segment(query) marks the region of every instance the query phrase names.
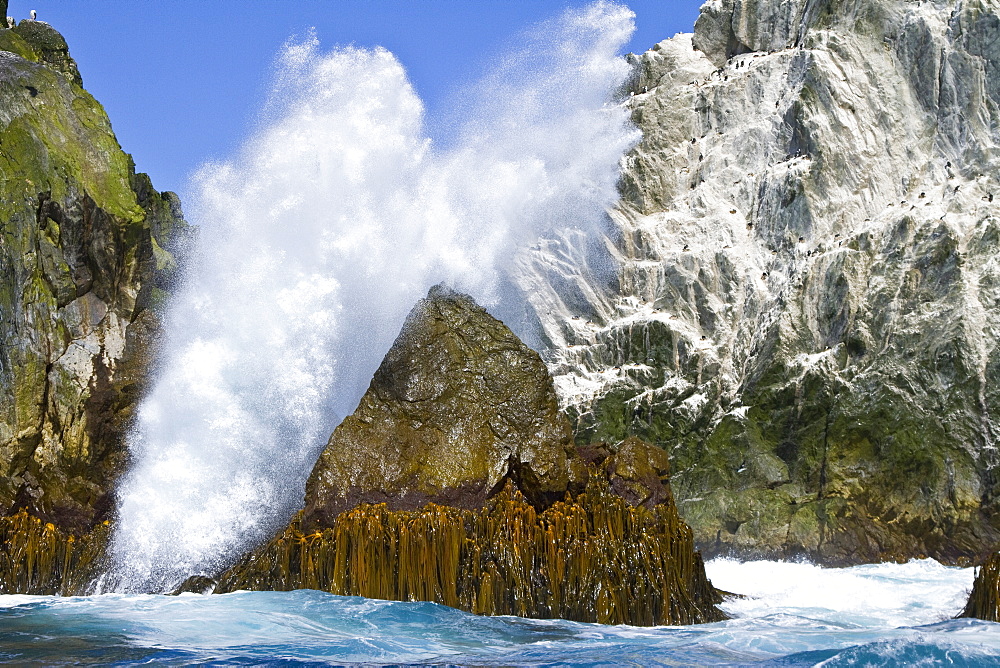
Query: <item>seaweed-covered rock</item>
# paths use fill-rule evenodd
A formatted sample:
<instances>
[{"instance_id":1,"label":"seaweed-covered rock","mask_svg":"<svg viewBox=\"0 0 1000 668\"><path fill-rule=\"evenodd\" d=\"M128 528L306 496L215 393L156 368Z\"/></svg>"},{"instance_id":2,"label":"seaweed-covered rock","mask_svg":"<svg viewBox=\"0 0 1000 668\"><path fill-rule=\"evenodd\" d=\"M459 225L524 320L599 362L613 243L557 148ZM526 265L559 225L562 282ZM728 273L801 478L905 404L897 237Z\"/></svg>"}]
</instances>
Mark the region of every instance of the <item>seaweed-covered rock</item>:
<instances>
[{"instance_id":1,"label":"seaweed-covered rock","mask_svg":"<svg viewBox=\"0 0 1000 668\"><path fill-rule=\"evenodd\" d=\"M570 425L560 412L550 376L542 360L507 328L467 296L438 285L414 307L355 412L334 431L306 486L305 526L330 526L339 514L361 503L387 503L391 509L416 509L430 502L468 509L480 507L510 479L529 500L540 507L584 487L587 470L574 450Z\"/></svg>"},{"instance_id":2,"label":"seaweed-covered rock","mask_svg":"<svg viewBox=\"0 0 1000 668\"><path fill-rule=\"evenodd\" d=\"M161 301L176 268L173 251L187 232L175 194L155 192L145 174L136 174L130 157L121 150L102 106L81 87L79 73L60 34L43 22L27 21L10 30L0 30L0 509L12 515L23 508L61 531L83 532L103 520L111 508L111 483L124 464L123 432L149 374L153 343L159 326L154 306Z\"/></svg>"},{"instance_id":3,"label":"seaweed-covered rock","mask_svg":"<svg viewBox=\"0 0 1000 668\"><path fill-rule=\"evenodd\" d=\"M668 485L669 464L664 451L633 437L617 444L592 445L577 453L566 420L558 411L552 381L540 357L468 297L438 285L414 307L356 411L334 432L307 485L305 510L287 529L219 576L215 591L315 588L338 594L392 599L433 601L480 614L506 614L607 623L686 624L719 620L721 596L709 583L691 531L679 516ZM213 586L215 581L198 581L191 586Z\"/></svg>"},{"instance_id":4,"label":"seaweed-covered rock","mask_svg":"<svg viewBox=\"0 0 1000 668\"><path fill-rule=\"evenodd\" d=\"M384 504L364 504L336 517L328 529L304 533L298 522L221 575L215 591L318 589L337 594L409 601L432 601L478 614L555 618L610 624L652 625L705 623L727 618L717 607L723 596L707 579L700 554L694 550L693 536L672 503L635 507L613 493L602 476L593 476L584 493L538 512L510 483L482 508L472 510L429 504L417 511L391 510Z\"/></svg>"},{"instance_id":5,"label":"seaweed-covered rock","mask_svg":"<svg viewBox=\"0 0 1000 668\"><path fill-rule=\"evenodd\" d=\"M1000 622L1000 552L993 552L980 567L976 575L971 593L964 609L957 617L962 618L976 618L994 622Z\"/></svg>"},{"instance_id":6,"label":"seaweed-covered rock","mask_svg":"<svg viewBox=\"0 0 1000 668\"><path fill-rule=\"evenodd\" d=\"M96 581L106 568L105 551L110 532L109 522L105 520L80 537L63 531L53 524L42 520L22 510L12 516L0 517L0 594L63 595L80 595L92 593Z\"/></svg>"}]
</instances>

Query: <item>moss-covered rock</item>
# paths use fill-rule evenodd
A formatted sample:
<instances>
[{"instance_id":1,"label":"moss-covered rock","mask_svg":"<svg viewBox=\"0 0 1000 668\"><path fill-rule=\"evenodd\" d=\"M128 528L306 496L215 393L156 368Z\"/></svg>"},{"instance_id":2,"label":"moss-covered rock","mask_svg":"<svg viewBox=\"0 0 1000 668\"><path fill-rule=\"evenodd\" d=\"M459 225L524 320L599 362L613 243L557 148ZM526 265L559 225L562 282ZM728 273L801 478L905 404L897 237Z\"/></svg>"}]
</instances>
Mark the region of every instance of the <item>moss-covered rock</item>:
<instances>
[{"instance_id":1,"label":"moss-covered rock","mask_svg":"<svg viewBox=\"0 0 1000 668\"><path fill-rule=\"evenodd\" d=\"M9 31L19 37L30 46L33 52L37 55L36 62L40 62L68 77L72 82L82 87L82 80L76 63L70 55L68 46L62 35L46 22L27 20L22 20L19 24Z\"/></svg>"},{"instance_id":2,"label":"moss-covered rock","mask_svg":"<svg viewBox=\"0 0 1000 668\"><path fill-rule=\"evenodd\" d=\"M155 192L144 174L136 174L130 157L121 150L102 106L81 87L79 74L61 35L44 22L27 21L10 30L0 30L0 341L0 507L12 513L24 508L62 531L82 532L101 522L111 509L111 483L124 464L123 434L146 380L158 325L155 291L168 288L177 266L172 254L187 231L175 194Z\"/></svg>"}]
</instances>

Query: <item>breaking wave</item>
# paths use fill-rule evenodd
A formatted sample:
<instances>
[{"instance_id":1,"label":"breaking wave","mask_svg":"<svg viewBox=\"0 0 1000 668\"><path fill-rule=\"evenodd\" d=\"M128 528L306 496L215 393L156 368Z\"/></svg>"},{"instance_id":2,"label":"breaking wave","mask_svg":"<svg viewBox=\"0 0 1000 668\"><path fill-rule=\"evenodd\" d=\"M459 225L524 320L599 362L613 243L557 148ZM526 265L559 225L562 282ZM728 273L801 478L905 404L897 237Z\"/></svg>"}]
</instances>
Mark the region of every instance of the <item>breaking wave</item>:
<instances>
[{"instance_id":1,"label":"breaking wave","mask_svg":"<svg viewBox=\"0 0 1000 668\"><path fill-rule=\"evenodd\" d=\"M619 53L634 28L629 9L602 1L581 10L571 10L527 36L524 48L503 58L497 69L463 95L463 124L444 149L426 135L423 107L400 62L386 49L337 48L325 52L313 35L284 48L261 128L231 161L205 166L197 176L191 218L200 228L185 278L166 317L162 371L141 407L129 443L132 465L120 488L117 526L112 545L114 569L103 587L121 591L163 591L189 575L219 570L246 548L268 537L301 505L306 476L336 423L353 409L413 303L441 280L476 297L500 315L516 313L522 301L505 276L518 252L544 235L567 229L598 230L615 199L620 157L638 138L625 108L612 99L629 73Z\"/></svg>"}]
</instances>

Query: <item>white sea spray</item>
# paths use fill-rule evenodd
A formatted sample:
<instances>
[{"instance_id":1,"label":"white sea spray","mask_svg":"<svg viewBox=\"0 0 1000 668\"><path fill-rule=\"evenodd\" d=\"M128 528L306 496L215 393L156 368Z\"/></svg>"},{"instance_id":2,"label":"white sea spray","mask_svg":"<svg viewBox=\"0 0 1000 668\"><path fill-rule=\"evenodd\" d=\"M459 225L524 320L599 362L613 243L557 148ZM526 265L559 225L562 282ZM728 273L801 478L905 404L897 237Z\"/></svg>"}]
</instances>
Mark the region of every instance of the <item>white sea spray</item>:
<instances>
[{"instance_id":1,"label":"white sea spray","mask_svg":"<svg viewBox=\"0 0 1000 668\"><path fill-rule=\"evenodd\" d=\"M191 218L201 229L186 275L166 319L161 372L141 406L128 442L132 463L120 486L112 571L104 587L125 591L157 591L172 588L190 574L215 572L280 527L302 503L305 480L320 449L341 417L352 411L411 306L433 284L444 281L502 312L517 312L520 299L505 276L518 252L543 235L598 230L615 199L620 157L638 140L625 108L612 99L629 72L618 52L633 31L632 12L618 5L600 2L562 15L531 34L524 49L510 54L496 71L467 92L466 122L446 148L438 148L425 132L423 106L399 61L385 49L338 48L324 52L314 36L285 47L264 122L233 160L206 166L198 173Z\"/></svg>"}]
</instances>

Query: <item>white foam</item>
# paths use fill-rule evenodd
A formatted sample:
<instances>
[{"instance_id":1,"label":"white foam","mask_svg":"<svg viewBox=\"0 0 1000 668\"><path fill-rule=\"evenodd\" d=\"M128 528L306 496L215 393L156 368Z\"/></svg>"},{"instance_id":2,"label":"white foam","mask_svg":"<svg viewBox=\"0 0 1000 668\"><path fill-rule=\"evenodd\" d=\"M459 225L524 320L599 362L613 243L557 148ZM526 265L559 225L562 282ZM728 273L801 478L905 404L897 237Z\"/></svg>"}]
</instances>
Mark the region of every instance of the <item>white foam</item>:
<instances>
[{"instance_id":1,"label":"white foam","mask_svg":"<svg viewBox=\"0 0 1000 668\"><path fill-rule=\"evenodd\" d=\"M129 447L134 462L121 487L116 531L112 545L115 567L107 586L128 591L166 589L189 574L216 570L278 528L301 505L305 479L338 418L352 411L411 306L434 283L445 281L503 312L516 310L503 291L505 272L518 251L554 229L598 227L615 199L620 157L637 139L626 109L611 100L629 70L618 53L634 29L628 8L601 2L568 12L531 36L522 53L511 54L497 71L466 94L468 121L448 149L438 149L423 130L423 108L401 65L389 51L339 48L323 53L314 37L286 47L263 129L248 141L237 158L201 169L191 215L202 230L187 279L167 318L163 372L141 407Z\"/></svg>"},{"instance_id":2,"label":"white foam","mask_svg":"<svg viewBox=\"0 0 1000 668\"><path fill-rule=\"evenodd\" d=\"M914 560L904 564L885 563L844 568L822 568L809 563L766 561L741 562L730 559L713 559L706 563L706 570L715 587L745 595L743 599L731 600L722 606L727 613L742 618L756 618L774 615L785 615L822 620L832 623L882 628L936 623L954 617L964 606L974 578L974 569L947 567L932 559Z\"/></svg>"}]
</instances>

